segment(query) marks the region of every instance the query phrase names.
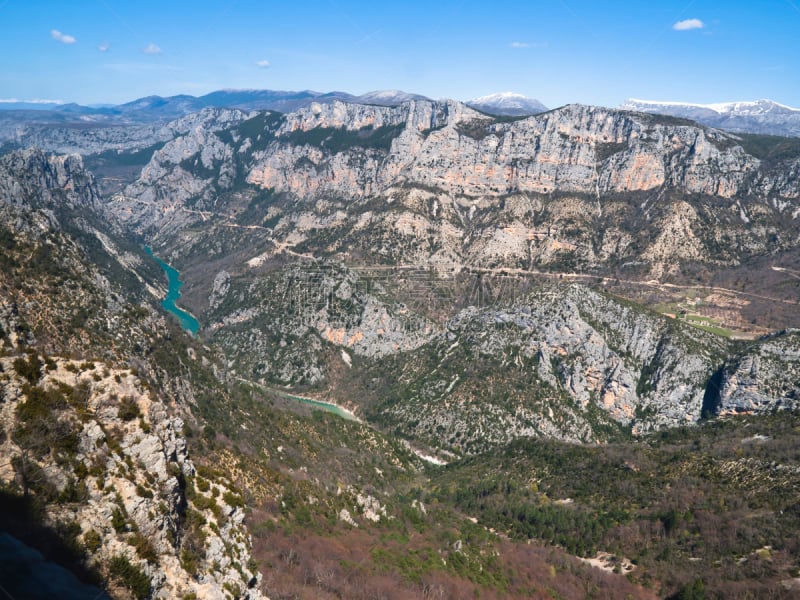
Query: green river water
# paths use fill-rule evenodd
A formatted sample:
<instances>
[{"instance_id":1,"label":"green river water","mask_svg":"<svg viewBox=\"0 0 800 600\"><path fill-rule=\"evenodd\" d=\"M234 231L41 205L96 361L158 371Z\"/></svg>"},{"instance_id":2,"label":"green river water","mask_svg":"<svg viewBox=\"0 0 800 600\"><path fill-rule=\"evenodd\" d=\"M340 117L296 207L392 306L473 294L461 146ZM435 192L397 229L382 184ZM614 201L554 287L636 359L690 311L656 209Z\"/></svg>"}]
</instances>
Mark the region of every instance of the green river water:
<instances>
[{"instance_id":1,"label":"green river water","mask_svg":"<svg viewBox=\"0 0 800 600\"><path fill-rule=\"evenodd\" d=\"M161 304L166 311L177 317L183 329L184 329L194 336L199 330L199 323L195 317L188 312L178 307L176 303L181 295L180 290L183 284L179 277L181 273L158 257L154 255L151 248L145 246L145 252L156 260L164 271L168 279L168 292Z\"/></svg>"},{"instance_id":2,"label":"green river water","mask_svg":"<svg viewBox=\"0 0 800 600\"><path fill-rule=\"evenodd\" d=\"M168 293L161 303L163 308L178 319L183 329L187 331L194 336L199 332L199 323L195 317L188 312L178 307L176 303L180 296L180 290L183 284L180 279L180 272L155 255L150 247L145 247L146 253L155 259L164 271L168 280ZM298 396L276 390L269 390L282 396L332 413L347 420L357 420L350 412L346 411L335 405Z\"/></svg>"}]
</instances>

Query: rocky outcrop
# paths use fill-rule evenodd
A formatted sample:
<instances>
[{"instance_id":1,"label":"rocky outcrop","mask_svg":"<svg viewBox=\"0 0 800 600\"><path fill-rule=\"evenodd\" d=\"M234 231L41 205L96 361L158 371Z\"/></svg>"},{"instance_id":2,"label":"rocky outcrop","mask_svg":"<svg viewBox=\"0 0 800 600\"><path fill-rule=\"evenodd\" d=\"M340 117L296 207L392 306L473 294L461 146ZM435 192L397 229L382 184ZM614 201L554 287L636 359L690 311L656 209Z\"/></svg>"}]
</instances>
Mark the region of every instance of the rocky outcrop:
<instances>
[{"instance_id":1,"label":"rocky outcrop","mask_svg":"<svg viewBox=\"0 0 800 600\"><path fill-rule=\"evenodd\" d=\"M497 122L458 103L413 102L398 108L368 107L340 103L316 105L289 116L279 134L289 131L309 131L322 127L357 129L405 124L405 132L396 139L378 174L363 179L381 187L400 181L432 186L447 192L468 196L501 195L514 191L534 193L571 192L606 194L650 190L664 186L687 193L730 198L747 190L747 184L758 169L759 161L745 153L728 134L691 125L682 125L602 108L574 105L511 123ZM254 164L248 180L260 186L285 190L307 199L320 192L318 187L278 178L274 161L286 148L277 146ZM330 154L311 153L304 157L314 166L330 159ZM350 198L369 192L354 185L349 191ZM791 198L798 198L797 184L786 192ZM292 164L302 158L296 154Z\"/></svg>"},{"instance_id":2,"label":"rocky outcrop","mask_svg":"<svg viewBox=\"0 0 800 600\"><path fill-rule=\"evenodd\" d=\"M97 569L114 584L127 588L134 597L176 597L188 595L223 599L227 595L257 597L258 575L250 558L242 494L224 473L195 468L188 454L182 418L195 420L189 407L196 402L191 369L202 363L210 368L204 348L186 349L181 357L162 350L172 338L164 320L148 302L147 279L159 281L160 269L148 271L140 253L105 224L95 211L98 203L93 181L82 167L81 157L54 157L32 149L0 158L0 232L2 239L0 282L0 407L0 460L3 484L46 505L48 524L67 523ZM79 361L62 358L65 353L96 359Z\"/></svg>"},{"instance_id":3,"label":"rocky outcrop","mask_svg":"<svg viewBox=\"0 0 800 600\"><path fill-rule=\"evenodd\" d=\"M158 319L153 309L131 306L148 297L160 297L160 291L144 282L147 269L140 251L120 238L112 225L99 217L100 196L93 177L85 169L80 156L54 156L33 149L0 156L0 234L2 238L2 273L0 279L0 346L15 348L25 344L46 345L48 353L81 352L93 347L95 357L138 354L150 336L144 330L142 320L155 318L148 323L153 326Z\"/></svg>"},{"instance_id":4,"label":"rocky outcrop","mask_svg":"<svg viewBox=\"0 0 800 600\"><path fill-rule=\"evenodd\" d=\"M6 205L25 210L29 208L47 208L52 209L58 206L95 208L99 206L99 195L92 176L84 168L82 158L76 155L49 155L38 149L30 149L3 155L0 159L0 206Z\"/></svg>"},{"instance_id":5,"label":"rocky outcrop","mask_svg":"<svg viewBox=\"0 0 800 600\"><path fill-rule=\"evenodd\" d=\"M714 408L716 414L761 413L769 413L778 410L797 410L800 406L800 333L796 329L773 335L750 345L750 347L731 360L722 373Z\"/></svg>"},{"instance_id":6,"label":"rocky outcrop","mask_svg":"<svg viewBox=\"0 0 800 600\"><path fill-rule=\"evenodd\" d=\"M154 598L173 598L195 593L197 597L222 599L233 589L239 597L258 598L258 572L251 571L249 537L243 524L241 501L224 479L206 481L206 489L215 488L216 499L187 494L199 478L187 451L182 422L130 372L94 362L77 363L69 360L33 355L0 358L0 423L3 432L0 453L5 458L0 473L4 485L16 486L46 502L48 522L73 523L81 532L77 535L90 554L92 564L108 575L114 584L129 588L140 598L149 585ZM127 563L126 573L138 573L137 577L121 576L113 565ZM206 541L202 547L192 547L199 535Z\"/></svg>"}]
</instances>

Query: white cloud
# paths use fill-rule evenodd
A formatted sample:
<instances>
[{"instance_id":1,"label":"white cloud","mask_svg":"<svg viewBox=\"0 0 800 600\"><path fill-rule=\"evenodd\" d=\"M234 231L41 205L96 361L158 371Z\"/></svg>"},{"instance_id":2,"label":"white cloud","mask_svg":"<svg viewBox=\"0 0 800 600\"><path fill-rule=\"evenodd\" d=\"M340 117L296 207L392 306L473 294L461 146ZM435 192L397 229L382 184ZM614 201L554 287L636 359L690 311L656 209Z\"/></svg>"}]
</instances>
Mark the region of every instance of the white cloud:
<instances>
[{"instance_id":1,"label":"white cloud","mask_svg":"<svg viewBox=\"0 0 800 600\"><path fill-rule=\"evenodd\" d=\"M256 62L256 65L261 68L265 68L265 69L270 67L270 62L267 60L260 60Z\"/></svg>"},{"instance_id":2,"label":"white cloud","mask_svg":"<svg viewBox=\"0 0 800 600\"><path fill-rule=\"evenodd\" d=\"M705 23L699 19L694 18L692 19L688 19L676 22L673 26L673 29L677 31L682 31L696 29L701 29L705 27Z\"/></svg>"},{"instance_id":3,"label":"white cloud","mask_svg":"<svg viewBox=\"0 0 800 600\"><path fill-rule=\"evenodd\" d=\"M142 51L146 54L151 55L157 55L162 53L162 49L154 43L151 43L144 47Z\"/></svg>"},{"instance_id":4,"label":"white cloud","mask_svg":"<svg viewBox=\"0 0 800 600\"><path fill-rule=\"evenodd\" d=\"M97 46L97 50L101 52L107 52L110 48L110 44L107 42L103 42Z\"/></svg>"},{"instance_id":5,"label":"white cloud","mask_svg":"<svg viewBox=\"0 0 800 600\"><path fill-rule=\"evenodd\" d=\"M533 43L529 42L525 42L515 41L510 44L511 48L517 49L540 48L545 48L548 46L547 42L535 42Z\"/></svg>"},{"instance_id":6,"label":"white cloud","mask_svg":"<svg viewBox=\"0 0 800 600\"><path fill-rule=\"evenodd\" d=\"M76 38L70 35L65 34L57 30L53 29L50 33L52 38L57 41L64 44L73 44L77 42Z\"/></svg>"}]
</instances>

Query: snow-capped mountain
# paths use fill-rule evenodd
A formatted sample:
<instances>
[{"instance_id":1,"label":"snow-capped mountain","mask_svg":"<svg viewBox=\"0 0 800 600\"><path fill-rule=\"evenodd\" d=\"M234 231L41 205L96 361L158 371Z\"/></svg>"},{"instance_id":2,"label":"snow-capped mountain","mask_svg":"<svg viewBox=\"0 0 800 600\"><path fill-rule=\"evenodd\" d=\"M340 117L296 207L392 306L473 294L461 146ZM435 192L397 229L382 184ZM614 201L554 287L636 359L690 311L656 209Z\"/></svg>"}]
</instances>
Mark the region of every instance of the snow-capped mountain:
<instances>
[{"instance_id":1,"label":"snow-capped mountain","mask_svg":"<svg viewBox=\"0 0 800 600\"><path fill-rule=\"evenodd\" d=\"M355 97L353 101L357 103L387 106L396 106L404 102L412 100L431 100L428 98L419 94L409 93L400 90L380 90L366 93L362 95Z\"/></svg>"},{"instance_id":2,"label":"snow-capped mountain","mask_svg":"<svg viewBox=\"0 0 800 600\"><path fill-rule=\"evenodd\" d=\"M687 118L712 127L738 132L793 136L800 136L800 110L769 100L747 101L701 104L628 99L619 106L620 109Z\"/></svg>"},{"instance_id":3,"label":"snow-capped mountain","mask_svg":"<svg viewBox=\"0 0 800 600\"><path fill-rule=\"evenodd\" d=\"M549 109L539 101L514 92L504 92L489 95L473 99L466 102L467 105L481 111L496 115L513 116L523 116L536 114L547 111Z\"/></svg>"}]
</instances>

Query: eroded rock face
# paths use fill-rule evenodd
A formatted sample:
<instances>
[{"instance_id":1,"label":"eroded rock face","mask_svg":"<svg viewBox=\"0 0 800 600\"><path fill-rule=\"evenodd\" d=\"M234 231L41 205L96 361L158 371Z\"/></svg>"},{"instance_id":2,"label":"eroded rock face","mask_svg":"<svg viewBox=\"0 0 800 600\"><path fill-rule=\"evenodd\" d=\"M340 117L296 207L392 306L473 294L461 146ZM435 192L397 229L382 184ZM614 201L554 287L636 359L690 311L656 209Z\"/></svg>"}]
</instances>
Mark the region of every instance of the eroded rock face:
<instances>
[{"instance_id":1,"label":"eroded rock face","mask_svg":"<svg viewBox=\"0 0 800 600\"><path fill-rule=\"evenodd\" d=\"M649 190L663 186L689 193L729 198L745 191L760 162L733 144L727 134L693 126L658 123L633 114L576 104L512 123L499 123L454 101L441 105L418 101L398 108L371 107L341 103L312 107L289 116L277 136L297 130L308 131L321 127L355 130L406 124L378 169L373 164L353 161L354 153L334 157L307 146L291 149L278 145L256 161L248 177L251 182L261 186L291 192L306 199L321 193L357 197L371 193L372 189L402 182L432 186L447 192L466 196L501 195L514 191L535 193L566 192L606 194ZM330 181L315 182L310 171L307 177L289 177L286 171L303 158L319 169L320 165L337 173L352 173L343 176L345 188ZM797 199L797 183L783 192ZM281 157L288 151L292 157Z\"/></svg>"},{"instance_id":2,"label":"eroded rock face","mask_svg":"<svg viewBox=\"0 0 800 600\"><path fill-rule=\"evenodd\" d=\"M4 433L0 455L9 458L0 469L0 480L26 487L48 504L48 520L77 523L81 539L91 551L92 562L104 572L114 557L123 557L148 577L155 598L174 598L193 593L204 598L225 598L225 589L237 589L247 598L262 598L257 589L258 573L249 571L250 543L240 506L229 506L224 499L230 494L229 482L218 480L209 483L217 491L216 512L187 497L186 489L197 477L182 434L183 422L179 417L171 416L166 406L143 386L142 382L128 371L93 362L76 363L66 359L40 359L42 378L33 381L36 392L24 387L12 357L0 358L0 424ZM196 511L206 524L201 527L207 543L186 553L195 532L187 527L187 511ZM50 424L44 429L36 419L44 419ZM57 498L67 498L66 503L52 502ZM26 410L36 402L47 404Z\"/></svg>"},{"instance_id":3,"label":"eroded rock face","mask_svg":"<svg viewBox=\"0 0 800 600\"><path fill-rule=\"evenodd\" d=\"M753 344L746 350L729 362L722 375L716 411L720 414L761 413L784 409L793 410L800 408L800 331L790 330L764 339Z\"/></svg>"},{"instance_id":4,"label":"eroded rock face","mask_svg":"<svg viewBox=\"0 0 800 600\"><path fill-rule=\"evenodd\" d=\"M347 358L335 358L347 363L351 354L362 358L373 359L418 348L439 329L436 325L386 297L385 290L355 273L337 265L295 266L293 268L252 279L248 276L228 279L224 295L213 294L210 315L214 341L225 349L234 374L267 383L318 385L325 381L328 368L325 349L335 347L345 349ZM220 272L214 281L224 281L226 276Z\"/></svg>"},{"instance_id":5,"label":"eroded rock face","mask_svg":"<svg viewBox=\"0 0 800 600\"><path fill-rule=\"evenodd\" d=\"M92 176L84 169L81 157L77 155L49 155L40 150L33 148L26 150L7 154L0 157L0 206L7 203L16 208L53 208L58 205L74 208L80 206L95 208L99 205L99 195Z\"/></svg>"},{"instance_id":6,"label":"eroded rock face","mask_svg":"<svg viewBox=\"0 0 800 600\"><path fill-rule=\"evenodd\" d=\"M284 116L264 113L221 129L201 124L156 152L140 178L106 207L133 230L185 250L193 240L187 226L217 227L219 235L231 237L238 226L261 232L263 243L274 242L277 255L302 242L314 256L331 256L356 249L370 261L420 265L442 272L458 271L466 264L488 267L579 269L612 268L639 261L654 279L669 276L689 262L733 266L755 255L794 248L800 223L800 159L762 161L743 150L736 136L663 117L576 105L513 121L492 118L456 102L413 101L392 107L342 103L316 104Z\"/></svg>"},{"instance_id":7,"label":"eroded rock face","mask_svg":"<svg viewBox=\"0 0 800 600\"><path fill-rule=\"evenodd\" d=\"M137 223L158 220L167 231L181 227L198 218L214 199L213 192L230 188L236 174L232 147L223 142L216 133L222 129L236 125L251 115L237 110L207 109L170 124L173 138L154 154L148 165L143 169L137 181L111 200L112 209L118 205L123 209L113 211L122 223L133 225Z\"/></svg>"},{"instance_id":8,"label":"eroded rock face","mask_svg":"<svg viewBox=\"0 0 800 600\"><path fill-rule=\"evenodd\" d=\"M544 436L579 441L599 441L611 430L629 430L635 434L698 421L701 417L706 386L711 375L724 358L726 346L719 338L676 322L630 308L580 286L546 287L507 306L465 309L448 322L446 330L421 347L376 368L376 372L392 372L376 411L387 422L410 430L433 444L474 453L519 437Z\"/></svg>"}]
</instances>

